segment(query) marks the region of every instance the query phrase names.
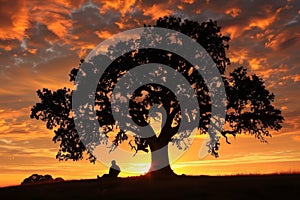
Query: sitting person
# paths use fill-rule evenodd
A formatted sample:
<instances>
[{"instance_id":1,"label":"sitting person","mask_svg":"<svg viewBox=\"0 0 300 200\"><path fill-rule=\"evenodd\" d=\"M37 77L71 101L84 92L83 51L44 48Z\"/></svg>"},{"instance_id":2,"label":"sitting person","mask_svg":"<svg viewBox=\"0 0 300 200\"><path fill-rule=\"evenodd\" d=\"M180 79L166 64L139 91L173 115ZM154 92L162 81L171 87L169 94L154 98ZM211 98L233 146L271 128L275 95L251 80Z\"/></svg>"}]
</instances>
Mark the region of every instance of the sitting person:
<instances>
[{"instance_id":1,"label":"sitting person","mask_svg":"<svg viewBox=\"0 0 300 200\"><path fill-rule=\"evenodd\" d=\"M107 174L105 174L101 177L104 178L109 178L107 177L113 178L117 178L117 177L121 171L118 165L117 165L115 160L112 160L111 163L112 164L109 170L109 173ZM97 178L99 179L100 178L97 174Z\"/></svg>"}]
</instances>

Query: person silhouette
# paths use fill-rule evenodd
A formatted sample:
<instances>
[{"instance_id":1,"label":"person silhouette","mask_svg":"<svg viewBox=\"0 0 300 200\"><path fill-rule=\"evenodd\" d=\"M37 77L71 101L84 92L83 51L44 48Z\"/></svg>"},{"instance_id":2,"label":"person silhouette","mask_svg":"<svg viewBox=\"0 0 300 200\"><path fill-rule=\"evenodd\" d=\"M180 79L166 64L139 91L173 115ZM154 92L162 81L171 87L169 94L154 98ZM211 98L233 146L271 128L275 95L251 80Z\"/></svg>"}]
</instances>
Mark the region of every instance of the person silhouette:
<instances>
[{"instance_id":1,"label":"person silhouette","mask_svg":"<svg viewBox=\"0 0 300 200\"><path fill-rule=\"evenodd\" d=\"M121 171L119 166L117 165L115 160L112 160L111 162L111 166L109 170L109 173L107 174L105 174L101 177L104 178L109 178L107 177L112 178L117 178L119 174ZM100 178L97 174L97 178L99 179Z\"/></svg>"},{"instance_id":2,"label":"person silhouette","mask_svg":"<svg viewBox=\"0 0 300 200\"><path fill-rule=\"evenodd\" d=\"M111 166L109 170L109 173L110 177L117 177L121 171L119 166L117 165L115 160L112 160L111 162Z\"/></svg>"}]
</instances>

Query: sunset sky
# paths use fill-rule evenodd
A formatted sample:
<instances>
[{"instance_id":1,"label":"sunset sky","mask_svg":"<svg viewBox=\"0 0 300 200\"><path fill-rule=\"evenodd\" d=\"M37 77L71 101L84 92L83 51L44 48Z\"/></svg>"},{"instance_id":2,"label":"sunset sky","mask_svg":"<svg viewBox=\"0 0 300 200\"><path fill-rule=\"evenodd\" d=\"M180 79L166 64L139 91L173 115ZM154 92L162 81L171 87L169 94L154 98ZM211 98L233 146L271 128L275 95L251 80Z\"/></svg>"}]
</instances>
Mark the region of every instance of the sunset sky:
<instances>
[{"instance_id":1,"label":"sunset sky","mask_svg":"<svg viewBox=\"0 0 300 200\"><path fill-rule=\"evenodd\" d=\"M273 132L268 144L264 144L252 137L240 134L236 139L230 138L232 144L228 145L222 138L219 158L208 156L203 159L199 159L199 151L203 137L197 137L191 147L179 160L172 164L172 168L178 173L197 175L202 174L215 175L261 173L300 172L300 65L300 1L296 0L251 0L247 1L237 0L228 1L222 0L183 0L179 1L171 0L157 0L153 1L133 0L66 1L54 0L45 1L31 0L0 0L0 158L0 186L15 185L20 184L23 179L34 173L43 174L50 174L54 177L62 177L66 179L78 179L95 178L97 174L101 175L107 172L107 167L100 163L92 164L85 160L75 162L71 161L59 162L55 157L59 145L52 142L53 132L47 130L44 123L30 118L30 109L39 100L35 91L44 87L54 90L66 86L72 88L68 75L72 68L78 66L80 59L85 57L97 44L114 34L129 29L141 27L145 24L154 24L155 20L166 15L174 15L202 22L209 19L217 20L222 29L222 34L231 36L230 49L227 54L232 63L230 69L243 65L248 68L250 73L255 73L264 79L267 88L276 95L275 102L276 107L280 108L285 118L282 130L278 132ZM123 168L131 164L120 160L119 167ZM136 171L145 172L148 162ZM129 176L125 172L120 176Z\"/></svg>"}]
</instances>

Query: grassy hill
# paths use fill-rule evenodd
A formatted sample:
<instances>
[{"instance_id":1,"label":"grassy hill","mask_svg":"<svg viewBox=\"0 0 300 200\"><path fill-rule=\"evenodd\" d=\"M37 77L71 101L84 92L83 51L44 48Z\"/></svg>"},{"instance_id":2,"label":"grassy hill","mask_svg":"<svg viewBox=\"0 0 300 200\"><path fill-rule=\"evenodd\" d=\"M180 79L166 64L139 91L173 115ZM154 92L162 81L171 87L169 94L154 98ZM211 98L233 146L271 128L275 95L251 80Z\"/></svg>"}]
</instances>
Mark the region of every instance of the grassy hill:
<instances>
[{"instance_id":1,"label":"grassy hill","mask_svg":"<svg viewBox=\"0 0 300 200\"><path fill-rule=\"evenodd\" d=\"M285 175L264 175L230 176L190 176L168 177L155 178L143 177L120 178L111 180L112 179L65 181L67 182L32 185L18 186L0 188L0 199L70 199L74 200L79 199L166 199L250 199L286 199L288 198L299 199L300 178L300 174L295 174L291 175L287 174Z\"/></svg>"}]
</instances>

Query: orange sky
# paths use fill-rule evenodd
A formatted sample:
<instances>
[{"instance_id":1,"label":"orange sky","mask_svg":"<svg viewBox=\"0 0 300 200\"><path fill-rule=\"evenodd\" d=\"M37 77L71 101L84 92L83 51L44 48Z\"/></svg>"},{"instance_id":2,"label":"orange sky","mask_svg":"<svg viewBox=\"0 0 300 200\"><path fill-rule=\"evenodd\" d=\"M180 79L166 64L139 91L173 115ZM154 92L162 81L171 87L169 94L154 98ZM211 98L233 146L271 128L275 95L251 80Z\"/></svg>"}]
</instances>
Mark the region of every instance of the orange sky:
<instances>
[{"instance_id":1,"label":"orange sky","mask_svg":"<svg viewBox=\"0 0 300 200\"><path fill-rule=\"evenodd\" d=\"M33 1L17 0L9 1L1 0L0 5L0 162L0 186L19 184L23 179L34 173L47 174L68 179L92 178L107 171L107 167L99 163L91 164L84 160L77 162L59 162L54 158L59 145L51 142L54 133L47 130L42 122L29 119L30 109L38 100L35 91L44 87L51 89L57 89L66 86L71 87L68 76L70 69L78 65L79 61L99 43L113 34L132 28L140 27L144 24L153 24L158 17L171 14L189 18L201 22L208 19L217 20L222 29L223 34L231 36L229 56L232 62L231 69L242 65L248 68L250 72L258 74L265 80L267 88L276 94L275 105L281 109L286 120L281 131L273 134L273 138L269 138L269 144L263 144L253 138L246 136L231 138L232 144L228 145L222 139L221 143L220 158L216 159L210 156L200 160L198 156L202 138L197 137L188 151L178 160L172 166L177 173L196 174L220 174L293 172L300 171L300 122L299 88L300 84L299 52L300 36L300 2L295 0L261 1L215 1L211 0L201 1L188 0L174 1L153 1L125 0L112 1L106 0L85 2L81 0L67 1ZM147 169L147 163L141 167L131 162L132 167L136 167L142 171ZM120 167L127 167L131 164L120 162ZM122 176L128 176L123 172Z\"/></svg>"}]
</instances>

